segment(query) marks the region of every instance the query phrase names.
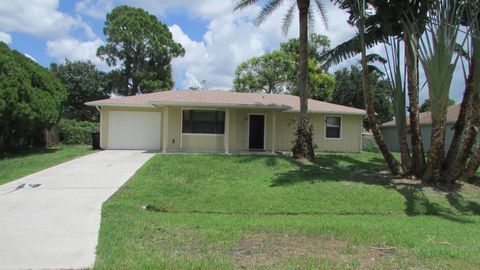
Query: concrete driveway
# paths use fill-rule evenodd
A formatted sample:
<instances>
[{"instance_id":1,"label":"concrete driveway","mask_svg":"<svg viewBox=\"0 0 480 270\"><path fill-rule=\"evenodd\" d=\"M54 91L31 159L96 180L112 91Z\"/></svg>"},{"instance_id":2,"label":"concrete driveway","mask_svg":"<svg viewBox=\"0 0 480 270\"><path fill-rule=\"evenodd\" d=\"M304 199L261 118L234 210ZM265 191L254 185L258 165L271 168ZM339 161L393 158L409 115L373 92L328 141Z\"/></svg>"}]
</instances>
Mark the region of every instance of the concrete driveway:
<instances>
[{"instance_id":1,"label":"concrete driveway","mask_svg":"<svg viewBox=\"0 0 480 270\"><path fill-rule=\"evenodd\" d=\"M118 190L153 154L142 151L103 151L79 158L0 186L0 269L75 269L91 267L94 262L100 222L102 203ZM37 187L30 186L30 184L42 184ZM24 188L17 188L23 184Z\"/></svg>"}]
</instances>

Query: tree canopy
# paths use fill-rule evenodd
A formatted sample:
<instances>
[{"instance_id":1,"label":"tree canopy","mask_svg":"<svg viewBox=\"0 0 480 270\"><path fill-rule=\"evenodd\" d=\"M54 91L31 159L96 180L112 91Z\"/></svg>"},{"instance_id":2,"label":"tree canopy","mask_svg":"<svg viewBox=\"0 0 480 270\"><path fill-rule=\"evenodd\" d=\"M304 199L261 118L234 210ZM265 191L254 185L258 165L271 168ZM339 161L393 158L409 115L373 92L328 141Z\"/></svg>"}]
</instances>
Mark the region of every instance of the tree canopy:
<instances>
[{"instance_id":1,"label":"tree canopy","mask_svg":"<svg viewBox=\"0 0 480 270\"><path fill-rule=\"evenodd\" d=\"M165 90L170 90L173 86L171 60L175 57L183 56L185 52L183 47L178 43L173 40L172 35L167 26L161 22L154 16L142 9L126 6L120 6L113 9L107 16L103 31L106 36L106 45L100 46L97 51L97 55L101 58L106 61L109 66L115 67L120 66L118 74L122 77L123 87L117 90L122 94L129 94L144 93Z\"/></svg>"},{"instance_id":2,"label":"tree canopy","mask_svg":"<svg viewBox=\"0 0 480 270\"><path fill-rule=\"evenodd\" d=\"M335 88L332 95L332 102L338 104L363 109L365 108L362 86L362 71L360 67L356 65L354 65L349 68L344 68L335 72L335 82L336 80ZM382 79L380 74L374 71L370 73L370 83L374 96L373 100L376 113L380 122L386 122L393 119L393 106L389 94L391 90L390 83L386 80Z\"/></svg>"},{"instance_id":3,"label":"tree canopy","mask_svg":"<svg viewBox=\"0 0 480 270\"><path fill-rule=\"evenodd\" d=\"M240 92L288 93L299 96L298 83L298 74L299 64L298 59L299 43L299 39L292 39L280 45L280 50L268 52L258 57L254 57L240 64L236 70L236 76L234 80L234 91ZM309 45L308 49L311 53L308 63L309 89L312 98L325 101L329 101L335 84L334 78L325 72L324 68L318 60L320 56L329 45L329 39L325 36L313 34L309 37L312 41Z\"/></svg>"},{"instance_id":4,"label":"tree canopy","mask_svg":"<svg viewBox=\"0 0 480 270\"><path fill-rule=\"evenodd\" d=\"M94 64L89 61L74 61L74 62L67 60L65 64L51 64L50 69L61 81L65 86L68 93L68 97L63 109L63 116L67 118L79 120L97 120L99 113L95 108L85 106L85 102L99 99L108 98L108 93L111 89L111 84L109 79L107 73L97 70Z\"/></svg>"},{"instance_id":5,"label":"tree canopy","mask_svg":"<svg viewBox=\"0 0 480 270\"><path fill-rule=\"evenodd\" d=\"M56 124L60 117L62 103L66 100L67 94L65 88L56 76L19 52L12 50L4 43L0 41L0 151L2 151L21 146L25 144L29 144L34 137L41 133L43 129L51 127Z\"/></svg>"},{"instance_id":6,"label":"tree canopy","mask_svg":"<svg viewBox=\"0 0 480 270\"><path fill-rule=\"evenodd\" d=\"M427 112L431 111L431 103L430 99L426 99L422 105L420 107L420 112ZM448 102L448 106L454 105L456 104L455 100L449 99Z\"/></svg>"}]
</instances>

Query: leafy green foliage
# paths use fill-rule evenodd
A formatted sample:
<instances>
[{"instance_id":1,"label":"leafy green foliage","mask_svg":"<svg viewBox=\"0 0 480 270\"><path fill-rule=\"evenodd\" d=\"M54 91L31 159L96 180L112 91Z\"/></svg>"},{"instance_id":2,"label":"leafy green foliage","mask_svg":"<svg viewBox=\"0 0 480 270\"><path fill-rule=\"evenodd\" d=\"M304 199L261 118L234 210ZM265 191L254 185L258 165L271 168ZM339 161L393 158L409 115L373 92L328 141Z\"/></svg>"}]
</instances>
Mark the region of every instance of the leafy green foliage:
<instances>
[{"instance_id":1,"label":"leafy green foliage","mask_svg":"<svg viewBox=\"0 0 480 270\"><path fill-rule=\"evenodd\" d=\"M139 92L146 93L154 91L169 90L173 87L172 72L171 61L173 57L183 56L184 52L184 48L172 39L172 35L167 26L159 21L155 16L151 15L143 9L126 6L120 6L113 9L107 16L104 29L104 33L107 37L107 41L106 45L99 47L97 51L97 55L106 61L109 66L121 65L121 69L116 74L121 75L123 86L117 90L122 94L135 94Z\"/></svg>"},{"instance_id":2,"label":"leafy green foliage","mask_svg":"<svg viewBox=\"0 0 480 270\"><path fill-rule=\"evenodd\" d=\"M374 139L370 136L364 136L362 139L362 151L366 152L379 153L380 153L380 150Z\"/></svg>"},{"instance_id":3,"label":"leafy green foliage","mask_svg":"<svg viewBox=\"0 0 480 270\"><path fill-rule=\"evenodd\" d=\"M79 145L91 145L91 132L99 132L99 122L79 121L71 119L62 119L58 125L59 132L62 143L66 144Z\"/></svg>"},{"instance_id":4,"label":"leafy green foliage","mask_svg":"<svg viewBox=\"0 0 480 270\"><path fill-rule=\"evenodd\" d=\"M54 126L60 117L61 107L62 103L66 100L66 92L65 88L59 80L51 73L47 70L17 51L10 50L5 43L0 42L0 151L8 149L13 149L25 145L30 144L34 137L39 136L44 129Z\"/></svg>"},{"instance_id":5,"label":"leafy green foliage","mask_svg":"<svg viewBox=\"0 0 480 270\"><path fill-rule=\"evenodd\" d=\"M63 117L80 120L97 120L99 116L99 113L96 108L85 106L85 102L101 99L108 98L108 93L110 90L110 81L108 78L106 73L98 70L93 63L89 61L85 62L81 61L73 61L66 60L66 64L51 64L50 69L60 79L67 89L68 97L63 109Z\"/></svg>"},{"instance_id":6,"label":"leafy green foliage","mask_svg":"<svg viewBox=\"0 0 480 270\"><path fill-rule=\"evenodd\" d=\"M349 68L344 68L335 72L335 81L336 79L335 89L332 95L332 102L334 103L361 109L365 109L362 85L362 72L359 66L354 65ZM391 84L386 80L382 79L380 75L376 72L372 72L370 75L370 84L374 95L373 99L375 111L380 122L386 122L393 119L393 106L390 98Z\"/></svg>"},{"instance_id":7,"label":"leafy green foliage","mask_svg":"<svg viewBox=\"0 0 480 270\"><path fill-rule=\"evenodd\" d=\"M236 70L236 76L234 80L234 90L238 92L254 92L277 93L289 93L295 95L299 95L298 85L299 55L299 39L292 39L280 45L281 49L278 51L269 52L241 63ZM311 41L308 48L310 57L308 62L309 88L311 98L324 101L329 101L335 85L335 81L333 77L327 73L319 61L321 55L329 45L329 41L327 37L322 35L313 34L309 36Z\"/></svg>"},{"instance_id":8,"label":"leafy green foliage","mask_svg":"<svg viewBox=\"0 0 480 270\"><path fill-rule=\"evenodd\" d=\"M284 53L280 51L275 51L266 53L258 57L254 57L243 62L235 69L234 90L238 92L250 92L281 93L285 91L289 82L288 72L294 64L292 60Z\"/></svg>"},{"instance_id":9,"label":"leafy green foliage","mask_svg":"<svg viewBox=\"0 0 480 270\"><path fill-rule=\"evenodd\" d=\"M422 105L420 107L420 112L427 112L431 111L431 103L430 99L426 99ZM448 106L455 105L456 103L456 101L449 98L448 101Z\"/></svg>"}]
</instances>

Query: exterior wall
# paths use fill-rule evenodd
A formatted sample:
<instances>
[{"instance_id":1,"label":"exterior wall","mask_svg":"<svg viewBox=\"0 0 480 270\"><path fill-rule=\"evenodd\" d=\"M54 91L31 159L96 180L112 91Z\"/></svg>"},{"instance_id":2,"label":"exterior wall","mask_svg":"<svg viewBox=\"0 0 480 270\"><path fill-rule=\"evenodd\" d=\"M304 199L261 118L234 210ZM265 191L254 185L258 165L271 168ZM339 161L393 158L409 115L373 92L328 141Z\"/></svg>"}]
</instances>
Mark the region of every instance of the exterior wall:
<instances>
[{"instance_id":1,"label":"exterior wall","mask_svg":"<svg viewBox=\"0 0 480 270\"><path fill-rule=\"evenodd\" d=\"M181 108L177 107L168 107L168 113L167 111L168 117L168 127L165 126L161 128L164 129L164 128L168 128L168 132L167 143L168 143L167 150L172 151L179 151L181 147L181 125L182 117Z\"/></svg>"},{"instance_id":2,"label":"exterior wall","mask_svg":"<svg viewBox=\"0 0 480 270\"><path fill-rule=\"evenodd\" d=\"M272 134L275 129L275 150L282 151L291 151L296 125L297 113L280 112L266 109L247 109L229 108L227 114L228 116L229 152L242 152L248 150L248 125L249 114L261 114L265 115L265 151L272 151ZM182 108L169 106L166 110L162 108L136 108L114 107L103 107L101 115L101 147L108 150L108 112L113 110L132 111L157 111L162 113L161 122L161 135L159 139L163 148L163 134L167 133L166 143L168 151L216 151L221 152L225 151L224 135L202 134L182 134ZM325 132L325 115L321 114L312 114L311 119L314 129L314 141L318 146L318 151L347 152L357 152L361 151L361 134L362 116L354 115L332 115L342 117L341 128L341 139L326 139L324 134ZM273 127L273 117L275 117L275 127Z\"/></svg>"},{"instance_id":3,"label":"exterior wall","mask_svg":"<svg viewBox=\"0 0 480 270\"><path fill-rule=\"evenodd\" d=\"M264 144L265 148L264 150L268 151L272 151L272 124L273 110L244 109L230 109L230 116L229 120L230 124L229 137L229 147L231 152L240 151L248 151L248 143L249 114L260 114L265 115L265 137ZM276 122L278 123L278 118Z\"/></svg>"},{"instance_id":4,"label":"exterior wall","mask_svg":"<svg viewBox=\"0 0 480 270\"><path fill-rule=\"evenodd\" d=\"M380 127L386 143L391 151L399 152L400 150L398 140L397 127ZM421 130L423 147L426 152L430 151L431 133L431 129L432 129L431 125L421 125ZM449 149L454 133L454 123L447 123L446 128L446 137L445 150ZM411 148L411 140L410 136L407 136L408 143Z\"/></svg>"},{"instance_id":5,"label":"exterior wall","mask_svg":"<svg viewBox=\"0 0 480 270\"><path fill-rule=\"evenodd\" d=\"M335 115L313 114L309 117L313 126L314 140L318 147L317 151L332 152L361 152L361 135L362 117L355 115ZM293 113L278 113L277 118L277 150L284 151L290 151L292 147L292 142L295 138L294 134L296 127L296 120L299 114ZM341 117L341 139L333 139L325 138L325 116L337 116Z\"/></svg>"}]
</instances>

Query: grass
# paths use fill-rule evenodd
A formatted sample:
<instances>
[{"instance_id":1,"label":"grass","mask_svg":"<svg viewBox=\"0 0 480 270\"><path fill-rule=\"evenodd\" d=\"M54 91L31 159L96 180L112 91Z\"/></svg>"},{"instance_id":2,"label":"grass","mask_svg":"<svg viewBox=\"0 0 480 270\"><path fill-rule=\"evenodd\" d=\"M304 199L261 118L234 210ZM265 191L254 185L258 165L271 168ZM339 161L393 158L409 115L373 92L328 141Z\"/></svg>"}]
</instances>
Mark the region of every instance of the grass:
<instances>
[{"instance_id":1,"label":"grass","mask_svg":"<svg viewBox=\"0 0 480 270\"><path fill-rule=\"evenodd\" d=\"M53 148L27 148L17 152L14 154L0 154L0 184L3 184L36 172L75 158L92 152L90 146L80 146L63 145Z\"/></svg>"},{"instance_id":2,"label":"grass","mask_svg":"<svg viewBox=\"0 0 480 270\"><path fill-rule=\"evenodd\" d=\"M480 191L478 187L466 184L449 187L437 187L425 186L413 181L395 180L378 172L386 169L380 155L372 153L356 154L322 154L314 166L302 165L286 157L260 156L238 156L181 154L173 155L157 155L145 164L103 207L99 242L95 269L352 269L363 268L368 269L403 268L476 269L480 263Z\"/></svg>"}]
</instances>

